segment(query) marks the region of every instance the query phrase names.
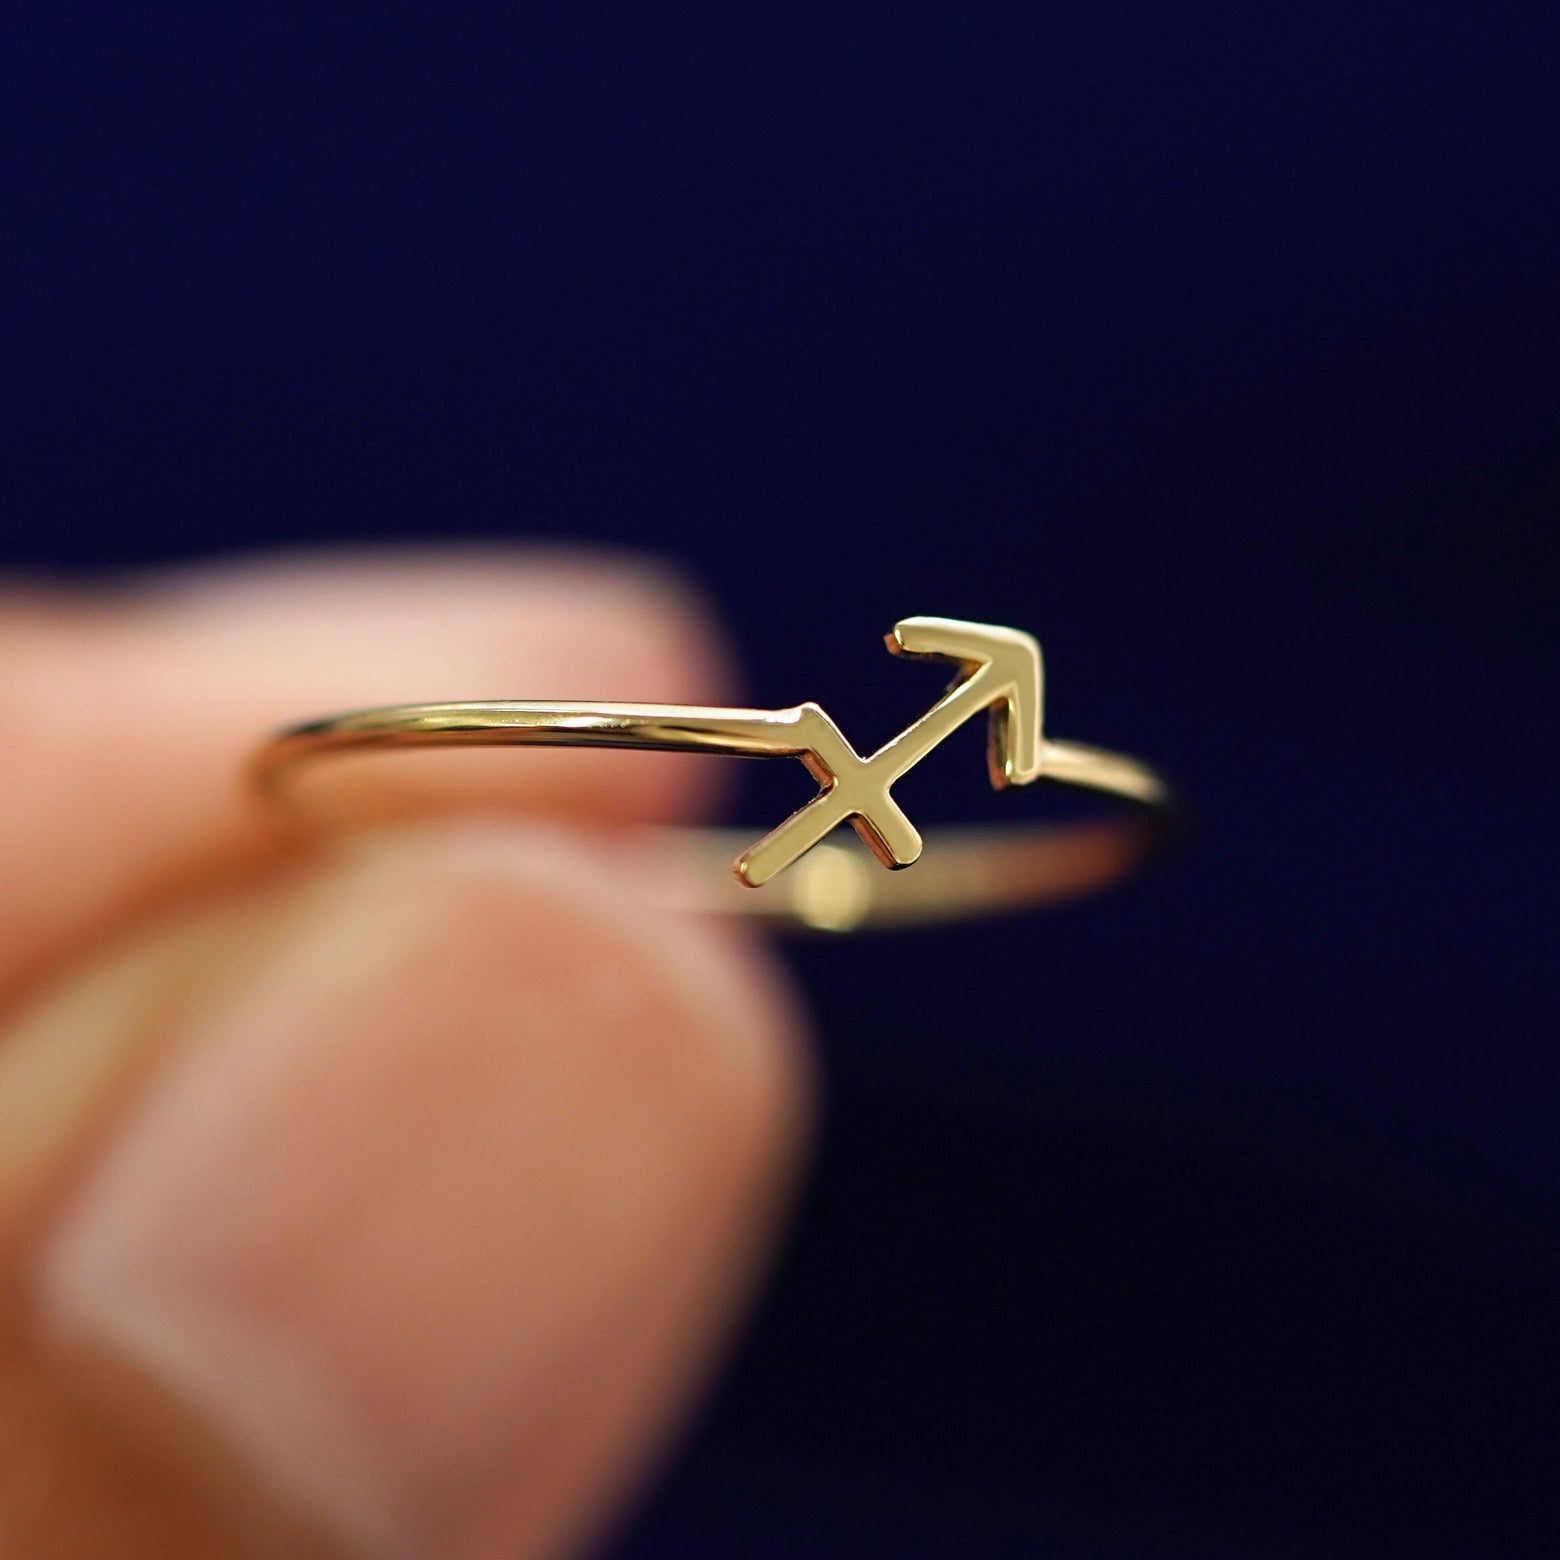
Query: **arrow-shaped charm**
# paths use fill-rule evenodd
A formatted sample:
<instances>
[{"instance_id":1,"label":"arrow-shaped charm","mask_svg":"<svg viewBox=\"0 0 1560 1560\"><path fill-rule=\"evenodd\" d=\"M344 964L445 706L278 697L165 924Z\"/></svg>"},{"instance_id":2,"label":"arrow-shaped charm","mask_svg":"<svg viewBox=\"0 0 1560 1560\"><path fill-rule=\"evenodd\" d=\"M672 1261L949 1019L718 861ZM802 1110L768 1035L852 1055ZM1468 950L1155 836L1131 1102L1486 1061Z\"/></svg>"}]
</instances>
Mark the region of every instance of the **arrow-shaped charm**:
<instances>
[{"instance_id":1,"label":"arrow-shaped charm","mask_svg":"<svg viewBox=\"0 0 1560 1560\"><path fill-rule=\"evenodd\" d=\"M915 863L922 851L922 837L891 796L892 785L964 722L988 708L991 712L988 760L992 783L999 788L1032 782L1040 774L1042 749L1042 657L1037 640L1019 631L942 618L918 617L901 620L884 640L892 653L909 658L948 660L961 666L960 674L933 707L869 757L857 753L822 707L809 703L774 715L796 718L796 754L822 786L820 793L743 854L737 862L738 877L753 887L766 883L842 823L849 821L883 864L895 869Z\"/></svg>"}]
</instances>

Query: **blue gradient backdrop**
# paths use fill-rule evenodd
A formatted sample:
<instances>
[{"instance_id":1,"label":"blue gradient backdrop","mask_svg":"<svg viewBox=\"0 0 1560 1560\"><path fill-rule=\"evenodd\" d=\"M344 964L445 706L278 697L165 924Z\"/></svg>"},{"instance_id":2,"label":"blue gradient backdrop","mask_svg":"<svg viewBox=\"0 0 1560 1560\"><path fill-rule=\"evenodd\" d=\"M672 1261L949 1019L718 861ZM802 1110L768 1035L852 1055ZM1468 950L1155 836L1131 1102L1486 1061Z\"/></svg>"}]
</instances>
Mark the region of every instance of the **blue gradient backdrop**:
<instances>
[{"instance_id":1,"label":"blue gradient backdrop","mask_svg":"<svg viewBox=\"0 0 1560 1560\"><path fill-rule=\"evenodd\" d=\"M1555 1458L1560 1376L1560 1029L1554 996L1555 528L1560 487L1560 25L1553 8L1379 4L734 5L80 5L61 0L8 12L0 67L11 134L0 272L4 560L16 568L113 567L279 543L440 536L570 536L670 552L733 606L756 701L821 697L860 740L888 734L928 690L876 641L895 616L928 611L1023 624L1047 645L1054 728L1163 759L1196 801L1194 847L1152 877L1100 902L985 930L809 945L794 955L821 1022L832 1099L818 1168L770 1296L703 1424L614 1552L647 1556L1494 1557L1560 1554ZM906 791L918 819L1007 810L956 751Z\"/></svg>"}]
</instances>

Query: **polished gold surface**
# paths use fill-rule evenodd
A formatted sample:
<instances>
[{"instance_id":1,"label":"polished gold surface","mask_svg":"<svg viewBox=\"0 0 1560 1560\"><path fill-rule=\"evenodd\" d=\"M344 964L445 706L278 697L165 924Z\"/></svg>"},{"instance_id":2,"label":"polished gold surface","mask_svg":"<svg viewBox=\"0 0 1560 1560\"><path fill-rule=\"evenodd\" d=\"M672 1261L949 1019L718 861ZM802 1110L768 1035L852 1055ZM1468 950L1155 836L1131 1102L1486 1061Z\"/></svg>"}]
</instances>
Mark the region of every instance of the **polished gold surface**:
<instances>
[{"instance_id":1,"label":"polished gold surface","mask_svg":"<svg viewBox=\"0 0 1560 1560\"><path fill-rule=\"evenodd\" d=\"M543 701L497 701L401 705L330 717L291 729L269 742L256 759L256 778L267 794L281 799L297 766L329 754L372 749L508 745L588 746L799 759L821 787L816 796L755 843L719 830L659 831L641 839L670 903L772 918L827 930L988 914L1093 891L1125 873L1161 841L1172 804L1162 779L1135 758L1042 736L1043 671L1040 647L1031 636L1014 630L941 618L915 617L899 621L885 641L895 655L953 663L959 674L933 706L874 753L859 755L824 709L810 702L779 710ZM989 710L988 766L998 789L1042 780L1102 792L1133 804L1133 817L1056 827L937 831L935 854L912 881L873 873L863 851L821 842L842 823L851 822L867 849L886 867L905 868L921 859L924 841L891 794L894 783L966 721ZM727 879L725 892L711 858L733 852L739 885L760 889L793 867L781 884L752 896Z\"/></svg>"}]
</instances>

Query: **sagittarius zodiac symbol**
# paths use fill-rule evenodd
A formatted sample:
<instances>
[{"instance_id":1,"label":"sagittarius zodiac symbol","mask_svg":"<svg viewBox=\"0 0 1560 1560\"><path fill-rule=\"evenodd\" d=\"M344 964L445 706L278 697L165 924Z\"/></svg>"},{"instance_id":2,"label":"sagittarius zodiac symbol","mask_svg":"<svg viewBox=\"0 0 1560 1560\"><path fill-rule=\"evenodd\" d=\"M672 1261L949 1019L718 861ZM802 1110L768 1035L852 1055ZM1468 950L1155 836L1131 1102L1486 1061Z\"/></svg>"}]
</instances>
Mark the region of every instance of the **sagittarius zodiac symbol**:
<instances>
[{"instance_id":1,"label":"sagittarius zodiac symbol","mask_svg":"<svg viewBox=\"0 0 1560 1560\"><path fill-rule=\"evenodd\" d=\"M905 658L953 661L960 673L931 708L868 757L858 753L824 709L812 702L777 711L711 712L698 722L715 740L742 744L743 750L799 758L821 787L818 794L745 852L735 865L739 877L750 886L762 886L847 820L884 865L897 869L917 862L924 846L921 835L892 796L892 786L954 731L983 710L990 708L988 762L992 784L999 788L1034 781L1041 772L1042 657L1037 640L1019 631L935 617L913 617L899 621L884 640L891 652Z\"/></svg>"}]
</instances>

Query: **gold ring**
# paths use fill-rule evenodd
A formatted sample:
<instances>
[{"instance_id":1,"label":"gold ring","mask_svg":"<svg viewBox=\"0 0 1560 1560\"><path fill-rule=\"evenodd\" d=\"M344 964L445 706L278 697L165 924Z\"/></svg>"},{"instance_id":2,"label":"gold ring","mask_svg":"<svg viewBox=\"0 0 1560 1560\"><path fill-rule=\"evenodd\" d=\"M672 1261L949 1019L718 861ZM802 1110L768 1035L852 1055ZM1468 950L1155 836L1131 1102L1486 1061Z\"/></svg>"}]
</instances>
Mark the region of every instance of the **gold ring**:
<instances>
[{"instance_id":1,"label":"gold ring","mask_svg":"<svg viewBox=\"0 0 1560 1560\"><path fill-rule=\"evenodd\" d=\"M831 930L954 919L1002 912L1090 893L1122 877L1164 844L1173 818L1175 801L1163 778L1135 758L1042 735L1043 662L1039 643L1020 631L944 618L902 619L884 640L895 655L954 663L959 673L933 706L871 755L859 755L824 709L810 702L781 710L543 701L492 701L400 705L333 716L290 728L270 740L255 758L254 779L269 797L284 798L287 779L301 763L350 750L503 745L588 746L799 759L820 786L818 794L754 844L729 830L660 828L641 835L643 853L668 902L683 908L755 915L793 926ZM988 772L996 789L1044 781L1101 792L1132 805L1122 816L1073 824L938 829L919 873L874 872L867 851L887 868L907 868L922 858L924 839L891 795L894 783L967 720L989 709ZM867 849L821 842L848 821ZM735 850L734 877L717 866Z\"/></svg>"}]
</instances>

